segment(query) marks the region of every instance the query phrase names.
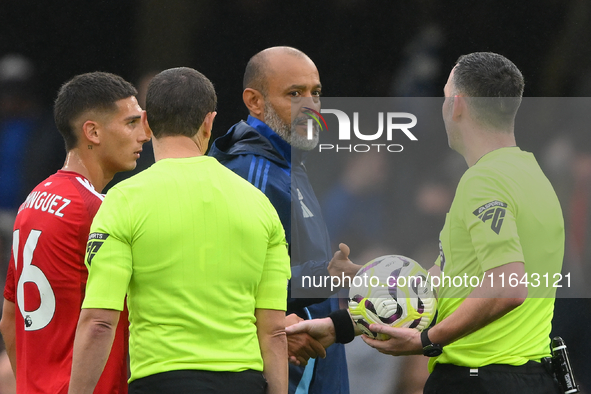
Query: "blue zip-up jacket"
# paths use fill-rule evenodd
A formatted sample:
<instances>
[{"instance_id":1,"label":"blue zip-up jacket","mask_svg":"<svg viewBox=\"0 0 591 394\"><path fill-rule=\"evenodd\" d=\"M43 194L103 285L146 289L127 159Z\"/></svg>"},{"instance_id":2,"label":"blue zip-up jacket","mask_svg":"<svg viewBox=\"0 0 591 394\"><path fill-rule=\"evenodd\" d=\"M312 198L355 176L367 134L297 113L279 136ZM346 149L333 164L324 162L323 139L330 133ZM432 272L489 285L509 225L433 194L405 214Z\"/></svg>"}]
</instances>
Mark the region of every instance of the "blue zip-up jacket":
<instances>
[{"instance_id":1,"label":"blue zip-up jacket","mask_svg":"<svg viewBox=\"0 0 591 394\"><path fill-rule=\"evenodd\" d=\"M289 286L288 313L296 313L304 319L325 317L332 311L339 308L338 298L327 298L326 289L304 288L302 284L302 276L328 276L327 266L332 256L328 232L320 211L319 203L309 182L303 162L306 153L293 148L263 122L249 115L247 122L242 121L233 126L225 135L215 140L208 154L264 192L276 209L284 227L290 251L292 277ZM310 360L306 368L290 365L289 394L349 394L348 377L344 346L340 344L335 344L327 349L327 355L325 359ZM312 298L298 298L303 294ZM292 292L299 297L291 297Z\"/></svg>"}]
</instances>

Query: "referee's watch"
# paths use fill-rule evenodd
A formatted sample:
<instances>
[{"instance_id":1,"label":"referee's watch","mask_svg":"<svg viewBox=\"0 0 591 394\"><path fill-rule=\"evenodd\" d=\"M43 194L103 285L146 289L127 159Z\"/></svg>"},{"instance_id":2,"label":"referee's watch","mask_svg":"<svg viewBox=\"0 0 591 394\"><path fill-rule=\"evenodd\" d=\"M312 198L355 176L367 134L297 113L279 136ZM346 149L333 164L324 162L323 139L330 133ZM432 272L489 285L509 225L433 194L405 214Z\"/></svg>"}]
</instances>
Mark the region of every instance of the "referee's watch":
<instances>
[{"instance_id":1,"label":"referee's watch","mask_svg":"<svg viewBox=\"0 0 591 394\"><path fill-rule=\"evenodd\" d=\"M438 356L442 354L442 346L439 344L435 344L431 342L428 336L429 327L421 332L421 341L423 348L423 355L427 357L434 357Z\"/></svg>"}]
</instances>

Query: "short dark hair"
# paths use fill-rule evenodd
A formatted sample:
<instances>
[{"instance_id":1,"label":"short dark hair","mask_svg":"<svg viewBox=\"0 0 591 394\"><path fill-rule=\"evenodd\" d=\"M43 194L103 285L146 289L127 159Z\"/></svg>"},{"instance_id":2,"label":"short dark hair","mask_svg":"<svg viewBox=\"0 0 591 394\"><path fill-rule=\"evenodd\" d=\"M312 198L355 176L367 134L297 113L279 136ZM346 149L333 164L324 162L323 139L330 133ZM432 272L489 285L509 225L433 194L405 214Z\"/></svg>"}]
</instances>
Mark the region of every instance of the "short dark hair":
<instances>
[{"instance_id":1,"label":"short dark hair","mask_svg":"<svg viewBox=\"0 0 591 394\"><path fill-rule=\"evenodd\" d=\"M464 93L469 97L468 101L475 110L478 120L493 127L502 128L513 123L522 98L524 87L524 79L522 74L513 62L501 55L489 52L477 52L462 56L457 60L454 70L453 83L458 92Z\"/></svg>"},{"instance_id":2,"label":"short dark hair","mask_svg":"<svg viewBox=\"0 0 591 394\"><path fill-rule=\"evenodd\" d=\"M247 64L243 79L243 90L247 88L255 89L260 92L265 96L267 95L267 83L266 79L268 71L268 58L270 53L274 51L281 51L297 57L307 57L307 55L298 49L291 47L284 46L280 47L273 47L263 50L252 56Z\"/></svg>"},{"instance_id":3,"label":"short dark hair","mask_svg":"<svg viewBox=\"0 0 591 394\"><path fill-rule=\"evenodd\" d=\"M73 123L83 113L90 110L96 110L106 112L111 112L117 109L116 101L137 95L137 91L133 85L117 75L104 72L92 72L75 76L61 86L54 104L54 117L56 125L64 139L67 152L78 145L78 137Z\"/></svg>"},{"instance_id":4,"label":"short dark hair","mask_svg":"<svg viewBox=\"0 0 591 394\"><path fill-rule=\"evenodd\" d=\"M154 77L149 84L146 97L146 109L148 122L155 137L179 135L192 137L196 134L203 123L208 113L216 110L217 98L214 87L210 80L201 73L191 68L180 67L166 70L161 72Z\"/></svg>"}]
</instances>

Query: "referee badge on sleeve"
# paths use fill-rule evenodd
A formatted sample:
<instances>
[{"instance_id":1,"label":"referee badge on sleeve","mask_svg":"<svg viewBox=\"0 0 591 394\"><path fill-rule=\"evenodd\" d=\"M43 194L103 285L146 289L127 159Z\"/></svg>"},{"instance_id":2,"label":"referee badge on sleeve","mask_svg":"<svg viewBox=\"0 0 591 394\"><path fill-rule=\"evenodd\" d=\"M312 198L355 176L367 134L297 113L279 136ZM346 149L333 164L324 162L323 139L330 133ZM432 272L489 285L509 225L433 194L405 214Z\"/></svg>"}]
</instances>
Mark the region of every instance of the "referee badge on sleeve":
<instances>
[{"instance_id":1,"label":"referee badge on sleeve","mask_svg":"<svg viewBox=\"0 0 591 394\"><path fill-rule=\"evenodd\" d=\"M87 257L87 263L89 267L91 265L91 261L100 248L104 242L109 236L109 234L103 233L99 233L95 232L90 234L88 240L86 252Z\"/></svg>"},{"instance_id":2,"label":"referee badge on sleeve","mask_svg":"<svg viewBox=\"0 0 591 394\"><path fill-rule=\"evenodd\" d=\"M507 204L498 200L494 200L481 206L472 213L484 222L482 223L487 223L487 221L491 220L491 228L496 234L500 233L501 228L506 212Z\"/></svg>"}]
</instances>

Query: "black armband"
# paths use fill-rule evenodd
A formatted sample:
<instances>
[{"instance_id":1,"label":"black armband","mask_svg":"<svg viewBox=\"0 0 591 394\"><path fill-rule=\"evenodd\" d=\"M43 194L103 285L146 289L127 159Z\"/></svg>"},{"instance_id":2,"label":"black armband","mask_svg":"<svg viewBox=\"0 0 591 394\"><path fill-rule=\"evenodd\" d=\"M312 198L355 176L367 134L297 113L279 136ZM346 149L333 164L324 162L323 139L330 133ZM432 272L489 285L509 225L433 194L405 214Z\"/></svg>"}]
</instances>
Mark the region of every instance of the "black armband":
<instances>
[{"instance_id":1,"label":"black armband","mask_svg":"<svg viewBox=\"0 0 591 394\"><path fill-rule=\"evenodd\" d=\"M354 324L349 314L347 309L342 309L331 312L328 316L332 321L334 325L336 338L335 342L338 343L345 344L350 342L354 340L355 335Z\"/></svg>"}]
</instances>

